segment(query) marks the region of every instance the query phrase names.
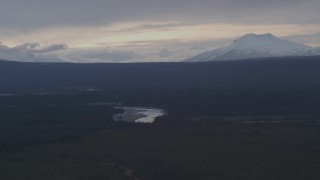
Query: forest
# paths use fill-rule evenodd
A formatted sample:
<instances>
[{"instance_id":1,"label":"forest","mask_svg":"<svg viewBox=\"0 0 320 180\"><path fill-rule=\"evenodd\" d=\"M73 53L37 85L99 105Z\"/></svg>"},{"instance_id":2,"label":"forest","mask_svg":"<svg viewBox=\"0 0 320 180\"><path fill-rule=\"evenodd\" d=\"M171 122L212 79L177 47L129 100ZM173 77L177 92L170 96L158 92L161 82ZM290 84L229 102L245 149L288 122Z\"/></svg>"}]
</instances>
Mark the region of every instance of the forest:
<instances>
[{"instance_id":1,"label":"forest","mask_svg":"<svg viewBox=\"0 0 320 180\"><path fill-rule=\"evenodd\" d=\"M160 64L145 63L139 64L90 64L30 63L0 62L0 148L0 179L21 180L41 180L46 179L77 180L82 179L99 180L103 179L122 180L130 179L155 180L197 179L201 180L216 179L233 180L244 179L248 180L319 179L320 159L320 111L320 75L318 71L319 60L314 57L307 60L294 57L291 63L286 59L234 62L172 64L168 63ZM117 108L118 104L129 106L156 107L165 110L167 114L156 119L155 123L149 124L118 122L113 121L113 115L123 112L121 108Z\"/></svg>"}]
</instances>

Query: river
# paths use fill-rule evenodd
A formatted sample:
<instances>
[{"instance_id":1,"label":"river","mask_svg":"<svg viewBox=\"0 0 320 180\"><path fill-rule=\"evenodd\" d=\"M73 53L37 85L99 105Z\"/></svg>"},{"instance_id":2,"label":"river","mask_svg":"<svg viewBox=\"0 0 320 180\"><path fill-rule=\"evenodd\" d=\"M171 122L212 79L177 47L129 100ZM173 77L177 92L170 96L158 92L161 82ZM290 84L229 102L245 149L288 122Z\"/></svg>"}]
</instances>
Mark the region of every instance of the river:
<instances>
[{"instance_id":1,"label":"river","mask_svg":"<svg viewBox=\"0 0 320 180\"><path fill-rule=\"evenodd\" d=\"M114 115L113 119L116 121L132 122L137 123L153 123L156 118L162 116L166 114L164 110L155 108L134 107L133 107L118 107L124 110L124 112L123 113Z\"/></svg>"}]
</instances>

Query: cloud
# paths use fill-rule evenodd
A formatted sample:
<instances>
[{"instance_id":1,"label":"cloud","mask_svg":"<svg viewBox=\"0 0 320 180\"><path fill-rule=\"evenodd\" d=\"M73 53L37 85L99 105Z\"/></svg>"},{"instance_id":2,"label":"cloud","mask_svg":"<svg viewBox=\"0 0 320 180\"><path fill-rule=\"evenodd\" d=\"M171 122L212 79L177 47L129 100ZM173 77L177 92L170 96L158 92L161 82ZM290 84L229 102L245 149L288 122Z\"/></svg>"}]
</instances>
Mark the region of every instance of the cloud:
<instances>
[{"instance_id":1,"label":"cloud","mask_svg":"<svg viewBox=\"0 0 320 180\"><path fill-rule=\"evenodd\" d=\"M173 55L174 54L176 53L173 51L171 51L167 49L163 49L159 51L159 57L162 58L167 58Z\"/></svg>"},{"instance_id":2,"label":"cloud","mask_svg":"<svg viewBox=\"0 0 320 180\"><path fill-rule=\"evenodd\" d=\"M56 51L62 50L66 50L68 48L67 45L63 44L53 44L51 45L50 45L46 47L37 49L38 48L31 49L30 52L35 53L46 53Z\"/></svg>"},{"instance_id":3,"label":"cloud","mask_svg":"<svg viewBox=\"0 0 320 180\"><path fill-rule=\"evenodd\" d=\"M161 31L168 30L180 27L191 26L196 24L180 23L159 23L157 24L145 24L132 27L119 29L117 30L113 30L107 31L105 32L118 33L135 32L150 30L156 30Z\"/></svg>"},{"instance_id":4,"label":"cloud","mask_svg":"<svg viewBox=\"0 0 320 180\"><path fill-rule=\"evenodd\" d=\"M133 59L137 59L141 57L139 54L132 51L126 51L102 49L98 49L94 50L90 50L78 52L74 52L73 55L78 56L82 59L84 59L83 63L84 62L127 62Z\"/></svg>"},{"instance_id":5,"label":"cloud","mask_svg":"<svg viewBox=\"0 0 320 180\"><path fill-rule=\"evenodd\" d=\"M117 47L128 48L132 47L136 48L139 47L162 46L168 46L175 45L180 43L182 42L178 39L169 39L165 40L145 40L135 41L131 41L116 43L97 43L98 46L111 47L109 48Z\"/></svg>"},{"instance_id":6,"label":"cloud","mask_svg":"<svg viewBox=\"0 0 320 180\"><path fill-rule=\"evenodd\" d=\"M316 0L252 0L200 0L196 1L192 0L104 0L76 0L54 0L2 0L0 8L0 24L5 27L29 29L34 29L50 27L73 26L85 26L108 25L121 22L144 21L163 21L172 20L177 22L190 23L219 23L223 22L240 23L294 23L298 24L315 23L320 23L319 14L320 1Z\"/></svg>"},{"instance_id":7,"label":"cloud","mask_svg":"<svg viewBox=\"0 0 320 180\"><path fill-rule=\"evenodd\" d=\"M27 62L64 62L87 63L95 63L99 62L110 63L143 62L154 62L175 61L179 61L186 58L194 55L199 52L199 49L181 50L173 50L163 49L159 51L158 49L153 49L146 51L139 51L139 49L131 50L120 49L100 47L96 48L84 48L68 49L66 45L62 44L57 44L45 46L42 46L38 43L29 43L11 47L4 45L0 45L0 59L7 60Z\"/></svg>"},{"instance_id":8,"label":"cloud","mask_svg":"<svg viewBox=\"0 0 320 180\"><path fill-rule=\"evenodd\" d=\"M311 46L320 46L320 31L319 33L309 34L300 34L288 36L282 37L284 38L292 41L304 43Z\"/></svg>"},{"instance_id":9,"label":"cloud","mask_svg":"<svg viewBox=\"0 0 320 180\"><path fill-rule=\"evenodd\" d=\"M142 56L138 53L133 51L125 50L115 50L104 48L80 48L76 49L69 49L64 51L53 53L50 54L53 55L66 62L85 63L92 63L103 62L107 63L110 62L114 62L118 63L139 61L140 57L142 60Z\"/></svg>"},{"instance_id":10,"label":"cloud","mask_svg":"<svg viewBox=\"0 0 320 180\"><path fill-rule=\"evenodd\" d=\"M24 61L31 62L44 61L42 62L51 61L61 61L63 60L57 58L46 55L46 53L49 53L67 49L67 46L64 44L55 44L42 47L39 43L25 43L27 44L22 44L14 47L10 47L6 45L0 45L0 59L10 60L17 61Z\"/></svg>"},{"instance_id":11,"label":"cloud","mask_svg":"<svg viewBox=\"0 0 320 180\"><path fill-rule=\"evenodd\" d=\"M15 47L11 48L12 49L18 51L32 53L46 53L55 51L64 50L68 48L67 45L63 44L54 44L47 46L43 47L38 43L24 43L26 44L19 45Z\"/></svg>"},{"instance_id":12,"label":"cloud","mask_svg":"<svg viewBox=\"0 0 320 180\"><path fill-rule=\"evenodd\" d=\"M0 45L0 59L9 60L23 61L24 60L29 61L33 61L34 56L33 54L21 51L20 50L15 48L11 48L5 45Z\"/></svg>"}]
</instances>

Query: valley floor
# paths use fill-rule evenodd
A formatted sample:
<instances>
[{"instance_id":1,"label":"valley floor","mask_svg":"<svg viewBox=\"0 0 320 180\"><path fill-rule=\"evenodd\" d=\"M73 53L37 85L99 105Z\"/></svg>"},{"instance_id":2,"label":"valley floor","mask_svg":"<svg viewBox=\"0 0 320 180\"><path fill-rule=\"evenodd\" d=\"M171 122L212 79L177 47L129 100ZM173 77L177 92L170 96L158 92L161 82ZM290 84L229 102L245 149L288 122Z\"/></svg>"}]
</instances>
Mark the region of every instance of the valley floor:
<instances>
[{"instance_id":1,"label":"valley floor","mask_svg":"<svg viewBox=\"0 0 320 180\"><path fill-rule=\"evenodd\" d=\"M131 179L174 180L180 179L187 180L223 179L228 180L242 179L251 180L276 180L289 179L293 180L310 179L319 179L320 175L320 138L319 123L254 124L226 123L221 122L206 124L169 124L133 125L94 131L83 136L78 140L67 142L58 142L24 148L12 153L0 154L0 178L13 180L17 179L34 180L52 179L69 180L89 179L91 180L110 179L114 180Z\"/></svg>"},{"instance_id":2,"label":"valley floor","mask_svg":"<svg viewBox=\"0 0 320 180\"><path fill-rule=\"evenodd\" d=\"M0 99L0 179L7 180L123 180L231 180L282 180L286 179L295 180L309 179L314 180L320 179L320 124L319 119L320 95L318 89L307 89L303 91L284 90L278 91L254 91L218 92L211 90L194 89L183 91L129 91L128 94L102 92L38 95L3 96ZM142 124L119 122L113 121L114 115L124 113L122 109L115 108L107 102L122 102L127 106L138 106L159 107L168 113L164 116L160 117L152 124Z\"/></svg>"}]
</instances>

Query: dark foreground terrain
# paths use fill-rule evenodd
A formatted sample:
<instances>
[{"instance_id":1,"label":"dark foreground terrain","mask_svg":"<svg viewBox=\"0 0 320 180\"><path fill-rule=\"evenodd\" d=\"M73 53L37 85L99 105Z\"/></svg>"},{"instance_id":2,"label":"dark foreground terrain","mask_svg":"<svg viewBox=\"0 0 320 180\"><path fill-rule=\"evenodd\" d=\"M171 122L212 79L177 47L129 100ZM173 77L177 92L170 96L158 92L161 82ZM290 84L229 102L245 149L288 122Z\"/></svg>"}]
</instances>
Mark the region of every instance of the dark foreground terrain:
<instances>
[{"instance_id":1,"label":"dark foreground terrain","mask_svg":"<svg viewBox=\"0 0 320 180\"><path fill-rule=\"evenodd\" d=\"M0 179L9 180L59 180L99 180L103 179L118 180L126 179L157 180L210 180L214 179L223 180L300 180L305 179L316 180L320 178L320 75L319 70L320 62L317 56L305 59L295 58L291 61L287 59L252 61L218 63L164 64L90 64L86 65L0 62ZM154 124L138 124L115 122L111 119L114 114L121 113L122 109L116 109L114 105L119 103L125 105L158 107L168 111L167 115L157 119Z\"/></svg>"},{"instance_id":2,"label":"dark foreground terrain","mask_svg":"<svg viewBox=\"0 0 320 180\"><path fill-rule=\"evenodd\" d=\"M105 179L149 179L160 180L167 179L171 180L182 179L221 179L232 180L237 179L260 180L289 179L295 180L308 179L319 179L320 158L319 124L248 124L216 123L218 124L185 126L177 125L167 125L148 127L137 127L109 129L96 131L84 136L80 140L68 142L56 142L25 148L13 153L1 155L0 171L1 179L28 179L32 180L55 179L67 180L90 179L96 180Z\"/></svg>"},{"instance_id":3,"label":"dark foreground terrain","mask_svg":"<svg viewBox=\"0 0 320 180\"><path fill-rule=\"evenodd\" d=\"M227 180L242 179L250 180L301 179L318 179L320 175L320 123L315 116L304 118L300 111L296 117L294 112L285 117L263 116L259 114L249 114L247 102L229 99L227 103L220 106L225 107L235 108L232 103L240 104L238 110L243 110L243 114L228 113L223 110L214 111L216 105L206 101L200 101L208 104L200 106L196 100L192 101L197 105L191 110L188 103L183 103L181 99L176 99L180 104L180 108L167 104L168 115L157 119L156 124L143 124L117 123L111 120L113 115L122 112L105 104L96 102L102 102L115 99L102 92L81 93L46 95L26 95L1 97L0 118L0 138L1 142L0 151L0 178L13 180L18 179L34 180L53 179L69 180L88 179L92 180L109 179L151 179L155 180L196 179L223 179ZM171 102L162 98L160 105L165 108L165 102ZM136 103L136 99L131 99L127 104ZM182 99L191 98L190 94L186 94ZM140 101L151 105L151 99L147 101ZM262 106L257 106L258 111Z\"/></svg>"}]
</instances>

